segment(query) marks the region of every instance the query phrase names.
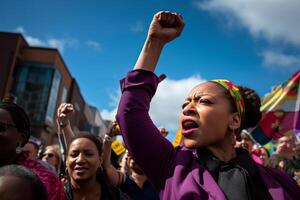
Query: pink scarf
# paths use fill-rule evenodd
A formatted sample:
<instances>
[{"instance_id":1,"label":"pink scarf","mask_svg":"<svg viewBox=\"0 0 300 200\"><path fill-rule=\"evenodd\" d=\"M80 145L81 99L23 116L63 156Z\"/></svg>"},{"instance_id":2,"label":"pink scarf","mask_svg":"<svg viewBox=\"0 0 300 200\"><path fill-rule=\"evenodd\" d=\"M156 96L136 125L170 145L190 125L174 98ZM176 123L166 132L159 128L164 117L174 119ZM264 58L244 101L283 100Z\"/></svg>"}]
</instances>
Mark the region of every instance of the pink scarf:
<instances>
[{"instance_id":1,"label":"pink scarf","mask_svg":"<svg viewBox=\"0 0 300 200\"><path fill-rule=\"evenodd\" d=\"M61 181L57 178L55 174L51 172L39 163L37 161L29 159L28 158L26 154L22 152L19 157L17 164L21 165L29 169L33 172L38 175L41 180L44 184L48 194L48 200L64 200L66 199L62 185Z\"/></svg>"}]
</instances>

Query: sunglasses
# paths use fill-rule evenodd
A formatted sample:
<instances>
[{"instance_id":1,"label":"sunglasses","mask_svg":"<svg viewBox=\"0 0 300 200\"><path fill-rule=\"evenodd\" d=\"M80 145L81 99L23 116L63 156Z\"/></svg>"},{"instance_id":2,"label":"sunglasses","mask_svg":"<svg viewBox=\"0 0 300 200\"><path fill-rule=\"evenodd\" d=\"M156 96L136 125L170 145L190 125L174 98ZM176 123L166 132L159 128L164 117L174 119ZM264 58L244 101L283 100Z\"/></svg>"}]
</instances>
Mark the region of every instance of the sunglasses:
<instances>
[{"instance_id":1,"label":"sunglasses","mask_svg":"<svg viewBox=\"0 0 300 200\"><path fill-rule=\"evenodd\" d=\"M47 157L51 158L55 156L53 153L46 153L42 155L43 157L47 156Z\"/></svg>"},{"instance_id":2,"label":"sunglasses","mask_svg":"<svg viewBox=\"0 0 300 200\"><path fill-rule=\"evenodd\" d=\"M0 132L5 132L10 128L12 127L17 128L16 126L12 124L8 124L6 123L0 122Z\"/></svg>"}]
</instances>

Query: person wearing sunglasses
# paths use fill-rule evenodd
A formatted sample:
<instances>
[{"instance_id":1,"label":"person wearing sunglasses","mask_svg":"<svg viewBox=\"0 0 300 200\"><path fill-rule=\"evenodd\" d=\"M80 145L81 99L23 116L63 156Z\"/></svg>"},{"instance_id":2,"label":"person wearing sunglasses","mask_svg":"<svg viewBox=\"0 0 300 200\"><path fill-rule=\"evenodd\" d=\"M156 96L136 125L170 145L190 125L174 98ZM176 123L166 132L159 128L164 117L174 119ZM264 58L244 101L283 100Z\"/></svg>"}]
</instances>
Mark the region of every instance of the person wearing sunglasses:
<instances>
[{"instance_id":1,"label":"person wearing sunglasses","mask_svg":"<svg viewBox=\"0 0 300 200\"><path fill-rule=\"evenodd\" d=\"M45 167L50 171L56 174L56 170L55 167L47 162L43 161L44 160L39 159L39 149L40 147L36 139L33 139L33 137L30 137L29 141L28 141L22 149L22 152L23 150L24 154L28 154L28 159L35 160L41 164Z\"/></svg>"},{"instance_id":2,"label":"person wearing sunglasses","mask_svg":"<svg viewBox=\"0 0 300 200\"><path fill-rule=\"evenodd\" d=\"M55 167L56 173L58 176L60 172L61 162L61 160L60 149L58 145L50 145L46 147L44 153L42 155L42 161L46 162Z\"/></svg>"},{"instance_id":3,"label":"person wearing sunglasses","mask_svg":"<svg viewBox=\"0 0 300 200\"><path fill-rule=\"evenodd\" d=\"M45 186L48 194L48 199L64 200L65 198L61 182L55 175L38 162L36 160L32 160L28 158L28 154L22 151L22 147L28 142L30 135L30 121L27 114L25 112L21 107L14 103L6 101L1 101L0 104L0 167L6 166L11 164L20 165L25 167L29 169L36 174L37 174Z\"/></svg>"}]
</instances>

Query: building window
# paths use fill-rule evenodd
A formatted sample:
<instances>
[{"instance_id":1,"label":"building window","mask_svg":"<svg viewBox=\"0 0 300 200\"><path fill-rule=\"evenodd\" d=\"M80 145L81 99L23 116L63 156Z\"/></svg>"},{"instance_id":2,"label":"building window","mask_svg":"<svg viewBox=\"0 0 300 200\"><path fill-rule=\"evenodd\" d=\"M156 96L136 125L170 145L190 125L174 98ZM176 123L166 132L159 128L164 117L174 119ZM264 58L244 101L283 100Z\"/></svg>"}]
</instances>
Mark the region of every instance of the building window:
<instances>
[{"instance_id":1,"label":"building window","mask_svg":"<svg viewBox=\"0 0 300 200\"><path fill-rule=\"evenodd\" d=\"M57 99L61 77L60 72L59 74L58 70L55 70L54 76L53 77L51 89L48 104L46 118L46 122L53 123L54 116L56 111L56 107Z\"/></svg>"},{"instance_id":2,"label":"building window","mask_svg":"<svg viewBox=\"0 0 300 200\"><path fill-rule=\"evenodd\" d=\"M27 79L28 73L28 68L26 67L22 68L19 71L18 77L19 75L18 86L17 84L16 89L17 93L20 93L24 91L25 89Z\"/></svg>"},{"instance_id":3,"label":"building window","mask_svg":"<svg viewBox=\"0 0 300 200\"><path fill-rule=\"evenodd\" d=\"M80 108L78 103L76 102L73 103L75 110L76 108L76 111L80 112Z\"/></svg>"},{"instance_id":4,"label":"building window","mask_svg":"<svg viewBox=\"0 0 300 200\"><path fill-rule=\"evenodd\" d=\"M46 116L54 116L56 103L57 93L60 81L60 75L53 65L49 65L40 63L22 62L17 67L14 75L14 79L12 91L17 98L17 103L22 107L23 107L29 116L32 124L35 125L43 125L45 122ZM54 106L54 110L50 111Z\"/></svg>"},{"instance_id":5,"label":"building window","mask_svg":"<svg viewBox=\"0 0 300 200\"><path fill-rule=\"evenodd\" d=\"M67 96L68 90L66 86L65 87L64 85L62 94L61 103L62 103L66 102L67 98Z\"/></svg>"}]
</instances>

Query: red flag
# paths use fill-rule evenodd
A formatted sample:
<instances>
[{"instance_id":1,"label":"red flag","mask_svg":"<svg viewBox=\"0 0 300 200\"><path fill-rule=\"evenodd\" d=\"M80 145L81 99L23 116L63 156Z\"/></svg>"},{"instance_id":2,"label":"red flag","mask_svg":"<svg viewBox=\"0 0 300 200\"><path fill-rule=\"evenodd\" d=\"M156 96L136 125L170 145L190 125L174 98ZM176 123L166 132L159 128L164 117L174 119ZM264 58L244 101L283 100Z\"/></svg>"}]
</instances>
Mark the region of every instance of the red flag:
<instances>
[{"instance_id":1,"label":"red flag","mask_svg":"<svg viewBox=\"0 0 300 200\"><path fill-rule=\"evenodd\" d=\"M282 84L274 88L272 92L266 95L262 101L261 111L263 112L262 118L258 126L252 131L252 135L256 141L263 145L272 139L277 139L284 135L294 135L299 138L300 130L300 119L299 115L300 99L300 92L299 85L300 75L300 71L297 71L291 78Z\"/></svg>"}]
</instances>

